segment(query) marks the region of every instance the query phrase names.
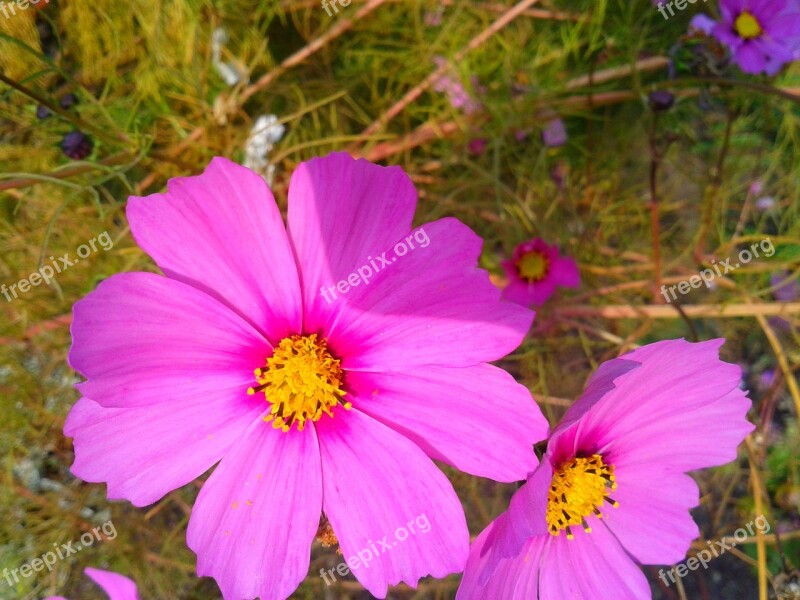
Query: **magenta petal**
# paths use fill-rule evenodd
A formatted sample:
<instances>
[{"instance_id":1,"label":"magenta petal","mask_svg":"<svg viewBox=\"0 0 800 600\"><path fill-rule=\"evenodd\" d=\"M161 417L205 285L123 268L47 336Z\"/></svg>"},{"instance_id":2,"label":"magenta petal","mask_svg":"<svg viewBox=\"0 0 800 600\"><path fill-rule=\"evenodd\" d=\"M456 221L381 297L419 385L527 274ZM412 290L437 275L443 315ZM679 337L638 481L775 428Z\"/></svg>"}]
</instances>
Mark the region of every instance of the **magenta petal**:
<instances>
[{"instance_id":1,"label":"magenta petal","mask_svg":"<svg viewBox=\"0 0 800 600\"><path fill-rule=\"evenodd\" d=\"M135 240L155 261L168 277L191 284L218 299L245 318L273 343L301 329L301 310L299 278L292 251L279 210L265 181L257 174L224 158L214 158L202 175L169 180L167 193L129 199L127 214Z\"/></svg>"},{"instance_id":2,"label":"magenta petal","mask_svg":"<svg viewBox=\"0 0 800 600\"><path fill-rule=\"evenodd\" d=\"M744 417L749 403L742 394L736 394L723 402L727 409L714 405L738 388L741 370L739 366L723 362L718 358L718 349L724 340L716 340L700 343L690 343L683 340L669 340L645 346L625 355L621 359L642 363L639 367L615 378L613 389L591 405L581 418L575 449L606 454L612 463L627 453L660 458L661 462L679 472L719 464L720 458L733 458L737 445L751 427ZM725 415L712 432L731 427L732 435L722 434L718 439L707 436L705 414ZM563 432L573 436L576 430L559 428L551 438L551 451L557 458L566 441L560 439ZM687 440L690 445L686 454L676 447L677 440ZM698 443L691 440L702 440L705 448L701 453L694 452Z\"/></svg>"},{"instance_id":3,"label":"magenta petal","mask_svg":"<svg viewBox=\"0 0 800 600\"><path fill-rule=\"evenodd\" d=\"M108 497L112 499L125 498L137 506L152 504L167 493L188 483L204 473L219 460L263 409L263 405L256 404L241 389L199 395L193 399L182 399L162 405L128 408L105 408L87 398L80 399L71 410L65 424L64 435L74 438L75 459L70 472L84 481L108 484Z\"/></svg>"},{"instance_id":4,"label":"magenta petal","mask_svg":"<svg viewBox=\"0 0 800 600\"><path fill-rule=\"evenodd\" d=\"M132 406L189 401L208 394L233 393L238 388L243 394L253 382L253 372L271 352L270 346L257 331L233 311L191 286L152 273L127 273L113 276L99 285L96 290L74 305L74 317L71 329L73 342L69 355L69 364L89 380L77 386L84 395L105 406Z\"/></svg>"},{"instance_id":5,"label":"magenta petal","mask_svg":"<svg viewBox=\"0 0 800 600\"><path fill-rule=\"evenodd\" d=\"M767 63L767 58L756 43L745 43L738 48L734 54L734 59L743 72L751 74L758 74L766 71Z\"/></svg>"},{"instance_id":6,"label":"magenta petal","mask_svg":"<svg viewBox=\"0 0 800 600\"><path fill-rule=\"evenodd\" d=\"M543 460L535 472L531 474L525 484L514 493L506 513L507 519L505 530L498 528L497 533L497 539L493 542L498 546L499 554L506 558L517 555L524 544L529 538L546 534L549 535L546 519L546 512L548 501L548 492L553 474L553 469L549 460Z\"/></svg>"},{"instance_id":7,"label":"magenta petal","mask_svg":"<svg viewBox=\"0 0 800 600\"><path fill-rule=\"evenodd\" d=\"M533 318L532 312L514 304L501 302L499 290L492 285L486 272L477 267L482 241L469 228L451 217L424 225L416 231L423 231L430 243L424 247L417 247L379 271L367 286L359 285L335 301L339 314L331 332L332 340L347 369L385 371L405 370L424 365L464 367L499 359L517 347L527 333Z\"/></svg>"},{"instance_id":8,"label":"magenta petal","mask_svg":"<svg viewBox=\"0 0 800 600\"><path fill-rule=\"evenodd\" d=\"M651 591L646 578L639 568L601 521L589 534L577 530L574 540L569 540L563 535L551 539L543 556L540 569L539 600L651 600Z\"/></svg>"},{"instance_id":9,"label":"magenta petal","mask_svg":"<svg viewBox=\"0 0 800 600\"><path fill-rule=\"evenodd\" d=\"M85 574L89 577L103 589L111 600L139 600L136 584L131 579L114 572L88 567L85 570Z\"/></svg>"},{"instance_id":10,"label":"magenta petal","mask_svg":"<svg viewBox=\"0 0 800 600\"><path fill-rule=\"evenodd\" d=\"M349 372L348 383L355 397L353 402L362 411L401 433L421 447L431 458L445 462L462 471L504 482L518 481L527 477L537 463L531 446L547 436L548 424L526 388L518 383L505 371L487 364L457 369L439 367L423 367L410 372L378 373Z\"/></svg>"},{"instance_id":11,"label":"magenta petal","mask_svg":"<svg viewBox=\"0 0 800 600\"><path fill-rule=\"evenodd\" d=\"M468 555L469 537L463 510L450 482L418 447L401 435L354 408L349 411L337 410L334 419L323 419L316 423L322 456L324 510L338 539L343 555L355 576L369 592L379 598L386 597L387 586L405 582L414 588L422 576L442 577L463 570Z\"/></svg>"},{"instance_id":12,"label":"magenta petal","mask_svg":"<svg viewBox=\"0 0 800 600\"><path fill-rule=\"evenodd\" d=\"M488 581L481 583L477 575L484 570L484 561L491 552L488 541L498 521L494 521L480 534L473 543L461 583L456 596L456 600L535 600L538 596L538 578L540 562L549 536L538 536L527 541L524 546L514 558L500 560L493 575Z\"/></svg>"},{"instance_id":13,"label":"magenta petal","mask_svg":"<svg viewBox=\"0 0 800 600\"><path fill-rule=\"evenodd\" d=\"M697 14L692 19L689 25L690 29L696 29L710 36L717 23L707 15L703 14Z\"/></svg>"},{"instance_id":14,"label":"magenta petal","mask_svg":"<svg viewBox=\"0 0 800 600\"><path fill-rule=\"evenodd\" d=\"M737 446L755 427L746 418L751 403L745 392L737 388L717 400L692 410L677 411L656 422L643 422L641 430L625 435L610 445L608 457L611 462L632 465L648 465L667 464L674 470L687 471L725 464L737 458Z\"/></svg>"},{"instance_id":15,"label":"magenta petal","mask_svg":"<svg viewBox=\"0 0 800 600\"><path fill-rule=\"evenodd\" d=\"M617 508L607 508L602 519L627 551L641 564L674 564L684 559L692 541L698 537L700 531L688 511L699 504L699 492L696 484L692 478L682 473L667 473L652 465L629 467L623 463L617 463L614 470L618 485L612 495L619 504ZM593 529L597 527L596 519L592 524Z\"/></svg>"},{"instance_id":16,"label":"magenta petal","mask_svg":"<svg viewBox=\"0 0 800 600\"><path fill-rule=\"evenodd\" d=\"M322 504L322 481L319 448L314 428L309 426L302 432L293 429L285 434L261 420L255 422L203 485L192 511L187 534L187 544L198 556L197 571L199 576L211 576L216 579L226 599L284 599L291 595L308 573L311 545L318 528Z\"/></svg>"},{"instance_id":17,"label":"magenta petal","mask_svg":"<svg viewBox=\"0 0 800 600\"><path fill-rule=\"evenodd\" d=\"M345 153L334 153L299 164L293 174L289 186L288 229L300 266L305 317L304 325L306 332L322 328L335 314L320 292L321 286L334 286L368 262L368 257L376 257L390 250L397 241L410 232L417 196L413 183L400 167L381 167L362 159L357 161Z\"/></svg>"},{"instance_id":18,"label":"magenta petal","mask_svg":"<svg viewBox=\"0 0 800 600\"><path fill-rule=\"evenodd\" d=\"M560 256L554 260L551 270L550 276L555 284L559 286L574 288L580 286L580 275L578 266L576 261L569 257Z\"/></svg>"},{"instance_id":19,"label":"magenta petal","mask_svg":"<svg viewBox=\"0 0 800 600\"><path fill-rule=\"evenodd\" d=\"M503 562L520 556L533 538L546 539L550 537L546 520L546 513L548 498L548 490L552 477L553 471L549 460L543 460L525 484L514 493L508 511L500 515L493 523L480 556L480 566L475 574L478 585L485 585L490 579L501 576L495 573Z\"/></svg>"}]
</instances>

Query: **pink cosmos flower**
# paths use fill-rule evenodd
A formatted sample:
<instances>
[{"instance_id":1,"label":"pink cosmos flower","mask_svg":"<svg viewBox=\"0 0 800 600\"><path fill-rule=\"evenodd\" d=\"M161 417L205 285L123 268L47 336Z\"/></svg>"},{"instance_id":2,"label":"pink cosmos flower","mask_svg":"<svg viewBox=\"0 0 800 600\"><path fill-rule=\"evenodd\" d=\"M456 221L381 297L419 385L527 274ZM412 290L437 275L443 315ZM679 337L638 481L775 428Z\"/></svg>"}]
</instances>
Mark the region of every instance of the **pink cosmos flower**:
<instances>
[{"instance_id":1,"label":"pink cosmos flower","mask_svg":"<svg viewBox=\"0 0 800 600\"><path fill-rule=\"evenodd\" d=\"M769 75L776 75L784 65L797 59L800 51L800 2L796 0L720 0L721 21L715 22L705 15L698 15L692 20L691 27L712 35L729 48L735 61L744 72L754 74L765 73Z\"/></svg>"},{"instance_id":2,"label":"pink cosmos flower","mask_svg":"<svg viewBox=\"0 0 800 600\"><path fill-rule=\"evenodd\" d=\"M114 572L87 567L84 572L89 577L105 591L110 600L139 600L137 588L135 584L131 579ZM67 600L62 596L49 596L44 600Z\"/></svg>"},{"instance_id":3,"label":"pink cosmos flower","mask_svg":"<svg viewBox=\"0 0 800 600\"><path fill-rule=\"evenodd\" d=\"M745 419L750 402L739 386L741 367L718 360L718 350L724 339L692 344L683 340L669 340L648 345L602 365L591 378L582 397L572 406L550 438L544 459L511 500L509 509L482 532L473 545L457 600L487 599L498 600L641 600L651 598L650 586L637 564L672 564L682 560L699 531L688 510L699 504L699 490L687 472L735 460L737 446L754 427Z\"/></svg>"},{"instance_id":4,"label":"pink cosmos flower","mask_svg":"<svg viewBox=\"0 0 800 600\"><path fill-rule=\"evenodd\" d=\"M346 558L373 547L418 516L425 515L431 528L375 556L353 574L373 595L384 598L388 586L404 581L413 586L427 573L439 577L462 570L468 554L469 537L463 510L450 482L430 459L436 459L472 474L507 482L523 478L537 466L529 447L547 435L547 424L527 390L501 369L488 364L513 350L527 334L533 312L504 301L477 263L482 241L461 222L447 217L411 232L417 192L400 167L385 168L339 153L300 164L291 177L286 228L269 188L258 174L219 157L200 176L170 180L167 193L129 200L127 214L134 238L164 272L116 274L75 305L69 362L88 380L78 385L83 397L70 412L64 432L75 439L74 475L90 482L107 482L109 499L126 498L137 506L149 505L218 464L201 489L188 524L188 544L198 556L198 575L214 576L226 598L287 598L307 575L312 544L324 513Z\"/></svg>"},{"instance_id":5,"label":"pink cosmos flower","mask_svg":"<svg viewBox=\"0 0 800 600\"><path fill-rule=\"evenodd\" d=\"M504 299L526 306L543 304L555 291L558 286L574 288L580 286L580 276L577 264L572 258L560 256L558 246L549 245L540 238L535 238L516 246L511 260L503 261L502 266L508 278L509 282L503 293Z\"/></svg>"}]
</instances>

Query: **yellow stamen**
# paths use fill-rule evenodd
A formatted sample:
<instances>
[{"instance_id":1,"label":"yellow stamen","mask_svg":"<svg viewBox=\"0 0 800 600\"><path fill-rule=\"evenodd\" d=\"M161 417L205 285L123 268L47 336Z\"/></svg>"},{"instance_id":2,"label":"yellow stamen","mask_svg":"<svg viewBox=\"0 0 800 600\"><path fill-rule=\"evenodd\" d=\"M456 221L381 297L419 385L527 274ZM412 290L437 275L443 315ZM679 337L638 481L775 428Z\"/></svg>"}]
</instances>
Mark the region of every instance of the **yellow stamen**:
<instances>
[{"instance_id":1,"label":"yellow stamen","mask_svg":"<svg viewBox=\"0 0 800 600\"><path fill-rule=\"evenodd\" d=\"M521 278L528 280L530 282L536 282L542 280L548 274L550 267L550 262L547 256L543 253L534 250L526 253L517 261L517 269Z\"/></svg>"},{"instance_id":2,"label":"yellow stamen","mask_svg":"<svg viewBox=\"0 0 800 600\"><path fill-rule=\"evenodd\" d=\"M323 547L328 547L337 546L339 542L332 527L326 517L323 517L323 520L320 524L315 538L320 542Z\"/></svg>"},{"instance_id":3,"label":"yellow stamen","mask_svg":"<svg viewBox=\"0 0 800 600\"><path fill-rule=\"evenodd\" d=\"M759 22L754 15L747 11L743 11L736 19L734 25L736 31L742 39L751 39L759 37L763 34L763 30Z\"/></svg>"},{"instance_id":4,"label":"yellow stamen","mask_svg":"<svg viewBox=\"0 0 800 600\"><path fill-rule=\"evenodd\" d=\"M250 396L263 390L267 401L271 406L269 414L264 419L271 422L274 428L287 432L295 422L301 432L307 421L317 421L325 414L333 416L331 409L340 404L348 410L352 407L351 403L342 401L346 393L343 389L344 371L339 360L332 355L324 339L319 339L316 334L306 336L294 335L283 339L274 350L273 356L267 359L265 368L256 369L254 374L259 385L248 389Z\"/></svg>"},{"instance_id":5,"label":"yellow stamen","mask_svg":"<svg viewBox=\"0 0 800 600\"><path fill-rule=\"evenodd\" d=\"M608 491L616 488L613 465L607 465L599 454L595 454L589 457L576 457L557 468L551 480L548 496L546 518L551 535L558 536L562 530L566 530L568 540L574 538L570 525L581 525L587 534L592 532L586 521L586 517L595 514L599 519L602 515L600 509L606 501L616 508L619 504L608 496Z\"/></svg>"}]
</instances>

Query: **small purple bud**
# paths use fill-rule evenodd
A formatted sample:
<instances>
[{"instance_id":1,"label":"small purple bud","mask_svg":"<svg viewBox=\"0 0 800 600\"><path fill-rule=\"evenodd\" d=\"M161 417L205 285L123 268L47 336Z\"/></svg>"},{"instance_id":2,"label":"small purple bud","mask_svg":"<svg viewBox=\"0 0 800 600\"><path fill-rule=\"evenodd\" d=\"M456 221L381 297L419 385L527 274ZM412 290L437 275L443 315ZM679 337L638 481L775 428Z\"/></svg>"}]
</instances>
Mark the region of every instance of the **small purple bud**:
<instances>
[{"instance_id":1,"label":"small purple bud","mask_svg":"<svg viewBox=\"0 0 800 600\"><path fill-rule=\"evenodd\" d=\"M652 110L657 112L669 110L674 104L675 98L673 94L666 90L657 90L650 93L649 98L649 105Z\"/></svg>"},{"instance_id":2,"label":"small purple bud","mask_svg":"<svg viewBox=\"0 0 800 600\"><path fill-rule=\"evenodd\" d=\"M91 139L83 133L77 130L69 133L64 137L61 143L61 147L65 155L74 160L82 160L91 154L93 147L93 143Z\"/></svg>"},{"instance_id":3,"label":"small purple bud","mask_svg":"<svg viewBox=\"0 0 800 600\"><path fill-rule=\"evenodd\" d=\"M475 138L470 140L467 147L469 154L477 156L483 154L488 144L488 140L485 138Z\"/></svg>"},{"instance_id":4,"label":"small purple bud","mask_svg":"<svg viewBox=\"0 0 800 600\"><path fill-rule=\"evenodd\" d=\"M75 95L71 93L67 93L62 96L59 100L60 107L64 109L68 109L77 103L77 99Z\"/></svg>"},{"instance_id":5,"label":"small purple bud","mask_svg":"<svg viewBox=\"0 0 800 600\"><path fill-rule=\"evenodd\" d=\"M44 105L38 105L36 111L36 115L38 119L44 119L48 117L52 114L50 110Z\"/></svg>"}]
</instances>

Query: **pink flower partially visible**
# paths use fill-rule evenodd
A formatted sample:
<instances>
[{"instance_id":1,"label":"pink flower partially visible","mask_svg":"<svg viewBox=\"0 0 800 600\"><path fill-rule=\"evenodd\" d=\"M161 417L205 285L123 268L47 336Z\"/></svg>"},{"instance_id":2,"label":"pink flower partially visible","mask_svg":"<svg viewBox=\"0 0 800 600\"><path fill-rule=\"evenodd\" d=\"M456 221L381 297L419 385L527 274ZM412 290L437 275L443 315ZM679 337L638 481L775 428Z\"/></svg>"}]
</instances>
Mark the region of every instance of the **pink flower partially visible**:
<instances>
[{"instance_id":1,"label":"pink flower partially visible","mask_svg":"<svg viewBox=\"0 0 800 600\"><path fill-rule=\"evenodd\" d=\"M651 590L639 564L671 564L682 561L699 531L688 510L699 504L699 487L686 472L730 462L736 458L738 445L754 427L745 418L751 403L739 387L741 367L718 360L718 350L724 339L692 344L683 340L669 340L645 346L602 365L591 378L581 398L572 406L549 440L546 454L537 469L514 495L509 508L480 534L474 543L456 600L650 600Z\"/></svg>"},{"instance_id":2,"label":"pink flower partially visible","mask_svg":"<svg viewBox=\"0 0 800 600\"><path fill-rule=\"evenodd\" d=\"M383 168L340 152L299 164L290 181L287 227L269 188L258 174L222 158L214 159L202 175L170 180L166 193L128 200L127 214L134 238L166 274L129 273L112 276L75 305L69 362L87 381L77 385L83 396L68 415L64 434L75 438L74 475L90 482L107 482L109 499L126 498L137 506L149 505L217 465L200 490L189 521L187 541L198 558L198 574L215 577L226 599L288 597L308 574L311 544L325 515L345 557L357 556L422 514L429 520L429 532L409 537L352 572L378 598L402 580L413 586L427 573L439 578L464 569L470 543L464 513L453 487L433 459L475 475L508 482L523 478L537 466L529 447L547 435L547 423L528 392L506 372L489 364L513 350L527 334L534 313L505 301L477 264L482 240L461 222L448 217L411 230L417 194L408 176L398 167Z\"/></svg>"},{"instance_id":3,"label":"pink flower partially visible","mask_svg":"<svg viewBox=\"0 0 800 600\"><path fill-rule=\"evenodd\" d=\"M518 245L515 249L511 260L503 261L502 266L508 278L509 282L503 293L504 299L526 306L543 304L555 291L558 286L573 288L580 286L580 276L577 264L572 258L560 256L558 246L549 245L540 238L535 238L527 242Z\"/></svg>"},{"instance_id":4,"label":"pink flower partially visible","mask_svg":"<svg viewBox=\"0 0 800 600\"><path fill-rule=\"evenodd\" d=\"M131 579L114 572L87 567L84 572L89 577L99 586L105 591L108 596L109 600L139 600L137 588L135 584ZM44 600L67 600L62 596L49 596Z\"/></svg>"},{"instance_id":5,"label":"pink flower partially visible","mask_svg":"<svg viewBox=\"0 0 800 600\"><path fill-rule=\"evenodd\" d=\"M453 107L461 110L468 115L474 113L482 108L482 103L474 99L471 96L461 83L448 74L444 74L436 80L433 86L434 91L445 93ZM444 57L438 56L434 58L434 62L439 69L447 63Z\"/></svg>"}]
</instances>

